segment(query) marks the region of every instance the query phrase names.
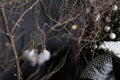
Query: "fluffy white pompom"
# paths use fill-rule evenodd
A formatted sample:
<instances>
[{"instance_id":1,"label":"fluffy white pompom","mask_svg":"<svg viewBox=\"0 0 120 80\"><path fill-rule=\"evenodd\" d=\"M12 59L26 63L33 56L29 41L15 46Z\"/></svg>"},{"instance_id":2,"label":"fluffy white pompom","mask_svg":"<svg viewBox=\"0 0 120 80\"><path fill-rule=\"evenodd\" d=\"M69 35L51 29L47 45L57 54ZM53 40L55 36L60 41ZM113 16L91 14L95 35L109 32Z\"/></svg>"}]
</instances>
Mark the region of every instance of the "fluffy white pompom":
<instances>
[{"instance_id":1,"label":"fluffy white pompom","mask_svg":"<svg viewBox=\"0 0 120 80\"><path fill-rule=\"evenodd\" d=\"M44 63L44 62L49 60L51 55L50 56L50 52L48 50L44 49L38 56L38 64L40 65Z\"/></svg>"},{"instance_id":2,"label":"fluffy white pompom","mask_svg":"<svg viewBox=\"0 0 120 80\"><path fill-rule=\"evenodd\" d=\"M37 64L37 50L35 49L30 50L32 51L28 50L27 50L23 52L23 56L26 60L30 61L31 65L34 66Z\"/></svg>"},{"instance_id":3,"label":"fluffy white pompom","mask_svg":"<svg viewBox=\"0 0 120 80\"><path fill-rule=\"evenodd\" d=\"M28 59L34 61L35 59L36 57L37 59L37 51L34 49L32 49L28 56ZM33 60L33 58L34 58L34 59Z\"/></svg>"},{"instance_id":4,"label":"fluffy white pompom","mask_svg":"<svg viewBox=\"0 0 120 80\"><path fill-rule=\"evenodd\" d=\"M104 41L99 47L99 49L105 49L103 50L113 52L113 54L119 57L120 57L120 41L115 42L111 41L108 42Z\"/></svg>"}]
</instances>

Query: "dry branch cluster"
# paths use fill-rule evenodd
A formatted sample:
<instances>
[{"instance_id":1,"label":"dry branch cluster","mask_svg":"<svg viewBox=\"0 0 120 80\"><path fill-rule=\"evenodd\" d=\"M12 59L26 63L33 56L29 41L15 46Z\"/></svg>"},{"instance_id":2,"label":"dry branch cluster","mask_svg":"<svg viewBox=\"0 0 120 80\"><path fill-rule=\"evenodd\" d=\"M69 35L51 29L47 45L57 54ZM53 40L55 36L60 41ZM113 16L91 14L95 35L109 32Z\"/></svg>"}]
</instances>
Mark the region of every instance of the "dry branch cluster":
<instances>
[{"instance_id":1,"label":"dry branch cluster","mask_svg":"<svg viewBox=\"0 0 120 80\"><path fill-rule=\"evenodd\" d=\"M43 46L45 45L47 40L53 38L63 38L72 40L72 41L76 43L74 44L75 48L75 54L78 61L81 53L87 53L83 50L85 49L92 48L94 51L93 45L100 41L100 37L103 27L103 26L108 23L105 23L105 15L109 16L110 17L114 14L113 10L111 8L114 4L119 5L119 0L69 0L61 0L57 1L53 0L48 1L49 5L44 1L46 0L20 0L16 1L10 0L8 2L5 0L1 0L0 11L1 15L0 16L0 35L4 36L7 41L8 42L3 42L6 44L1 43L0 47L1 51L0 55L1 61L3 60L4 64L4 65L1 64L0 66L3 66L4 70L4 71L0 73L1 75L8 71L13 64L15 63L17 70L17 74L18 80L20 80L21 76L20 65L19 61L22 59L20 55L21 55L23 51L27 48L32 48L36 47L40 45ZM21 40L21 36L25 33L24 28L28 28L29 30L29 26L24 26L24 23L28 22L24 18L26 15L33 16L34 19L30 20L29 24L30 23L33 22L34 24L30 33L28 36L30 37L29 43L22 47L20 50L16 47L19 40ZM65 56L61 61L50 73L43 77L44 80L48 79L64 65L68 52ZM2 58L3 56L7 58L9 54L14 56L15 57L9 60L3 59ZM48 21L45 21L40 15L47 17ZM5 65L10 61L12 65L6 67ZM29 15L30 12L35 12L31 15ZM1 49L3 45L6 49ZM44 22L41 24L42 20Z\"/></svg>"}]
</instances>

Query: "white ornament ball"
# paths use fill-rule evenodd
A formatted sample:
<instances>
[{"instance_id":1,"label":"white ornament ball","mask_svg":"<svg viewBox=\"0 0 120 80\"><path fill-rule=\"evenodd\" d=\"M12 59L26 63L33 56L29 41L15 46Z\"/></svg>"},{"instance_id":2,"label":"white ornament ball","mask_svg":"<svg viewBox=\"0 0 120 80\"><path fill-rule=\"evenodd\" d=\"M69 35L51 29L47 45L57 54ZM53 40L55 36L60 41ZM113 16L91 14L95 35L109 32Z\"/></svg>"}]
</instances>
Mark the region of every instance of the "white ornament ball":
<instances>
[{"instance_id":1,"label":"white ornament ball","mask_svg":"<svg viewBox=\"0 0 120 80\"><path fill-rule=\"evenodd\" d=\"M112 8L112 10L116 11L117 9L118 11L118 6L116 5L115 4Z\"/></svg>"},{"instance_id":2,"label":"white ornament ball","mask_svg":"<svg viewBox=\"0 0 120 80\"><path fill-rule=\"evenodd\" d=\"M111 28L109 26L105 26L104 29L104 31L109 32Z\"/></svg>"},{"instance_id":3,"label":"white ornament ball","mask_svg":"<svg viewBox=\"0 0 120 80\"><path fill-rule=\"evenodd\" d=\"M110 33L109 38L111 39L115 39L116 38L116 34L114 33Z\"/></svg>"}]
</instances>

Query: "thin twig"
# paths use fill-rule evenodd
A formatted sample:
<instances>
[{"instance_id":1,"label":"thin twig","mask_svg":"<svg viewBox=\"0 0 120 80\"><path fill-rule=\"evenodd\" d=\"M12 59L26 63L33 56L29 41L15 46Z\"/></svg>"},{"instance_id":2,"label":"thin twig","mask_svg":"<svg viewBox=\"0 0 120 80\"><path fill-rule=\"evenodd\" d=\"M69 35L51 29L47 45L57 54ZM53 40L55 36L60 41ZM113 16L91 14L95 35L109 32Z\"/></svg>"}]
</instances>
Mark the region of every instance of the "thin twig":
<instances>
[{"instance_id":1,"label":"thin twig","mask_svg":"<svg viewBox=\"0 0 120 80\"><path fill-rule=\"evenodd\" d=\"M11 32L13 33L15 29L24 16L24 15L32 9L40 0L36 0L29 8L22 13L18 19L13 27Z\"/></svg>"},{"instance_id":2,"label":"thin twig","mask_svg":"<svg viewBox=\"0 0 120 80\"><path fill-rule=\"evenodd\" d=\"M18 80L22 79L21 78L21 73L20 69L19 58L18 57L16 48L14 42L14 38L11 34L9 30L8 23L5 13L4 7L4 3L1 8L1 11L3 19L4 24L7 34L7 35L10 40L11 45L13 52L13 54L14 56L17 69L17 76Z\"/></svg>"}]
</instances>

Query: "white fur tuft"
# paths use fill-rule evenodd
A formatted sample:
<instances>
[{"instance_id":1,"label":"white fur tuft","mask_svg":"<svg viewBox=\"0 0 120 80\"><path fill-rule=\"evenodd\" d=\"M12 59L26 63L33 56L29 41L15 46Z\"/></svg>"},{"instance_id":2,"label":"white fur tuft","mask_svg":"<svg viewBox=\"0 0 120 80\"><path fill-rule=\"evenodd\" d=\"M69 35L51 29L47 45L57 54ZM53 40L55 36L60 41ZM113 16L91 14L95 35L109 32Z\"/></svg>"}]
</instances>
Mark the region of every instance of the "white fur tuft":
<instances>
[{"instance_id":1,"label":"white fur tuft","mask_svg":"<svg viewBox=\"0 0 120 80\"><path fill-rule=\"evenodd\" d=\"M23 56L26 60L30 61L31 65L34 66L37 64L37 51L34 49L30 50L32 51L28 50L27 50L23 52Z\"/></svg>"},{"instance_id":2,"label":"white fur tuft","mask_svg":"<svg viewBox=\"0 0 120 80\"><path fill-rule=\"evenodd\" d=\"M113 52L113 54L119 57L120 57L120 41L115 42L111 41L108 42L104 41L99 47L99 49L104 49L105 51L109 50L107 51Z\"/></svg>"},{"instance_id":3,"label":"white fur tuft","mask_svg":"<svg viewBox=\"0 0 120 80\"><path fill-rule=\"evenodd\" d=\"M38 64L40 65L44 63L44 62L49 60L51 55L50 56L50 52L48 50L44 49L43 52L38 55Z\"/></svg>"}]
</instances>

